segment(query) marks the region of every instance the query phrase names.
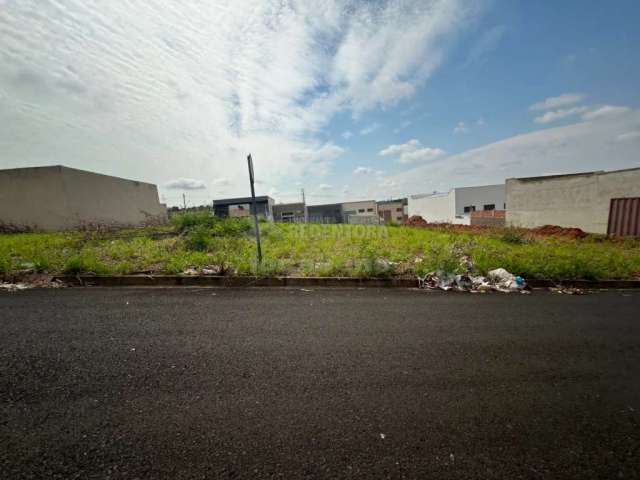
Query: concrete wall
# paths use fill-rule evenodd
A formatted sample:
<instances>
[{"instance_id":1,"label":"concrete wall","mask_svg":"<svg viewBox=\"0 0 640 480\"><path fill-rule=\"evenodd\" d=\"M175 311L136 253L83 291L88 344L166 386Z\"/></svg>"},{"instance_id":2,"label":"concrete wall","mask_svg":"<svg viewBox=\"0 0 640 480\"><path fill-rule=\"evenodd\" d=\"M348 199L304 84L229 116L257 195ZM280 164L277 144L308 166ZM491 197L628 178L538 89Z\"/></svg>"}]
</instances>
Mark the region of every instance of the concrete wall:
<instances>
[{"instance_id":1,"label":"concrete wall","mask_svg":"<svg viewBox=\"0 0 640 480\"><path fill-rule=\"evenodd\" d=\"M630 169L610 172L592 172L581 174L515 179L507 179L506 184L507 208L507 225L520 227L531 228L548 224L566 227L576 227L590 233L606 233L611 198L615 198L640 196L640 169Z\"/></svg>"},{"instance_id":2,"label":"concrete wall","mask_svg":"<svg viewBox=\"0 0 640 480\"><path fill-rule=\"evenodd\" d=\"M427 195L416 195L408 197L408 217L416 215L423 217L428 223L452 223L455 217L455 195L453 190L447 193L439 193Z\"/></svg>"},{"instance_id":3,"label":"concrete wall","mask_svg":"<svg viewBox=\"0 0 640 480\"><path fill-rule=\"evenodd\" d=\"M123 179L60 166L0 170L0 227L22 229L49 230L61 230L97 226L137 226L154 223L160 223L167 220L167 209L159 203L157 187L152 184Z\"/></svg>"}]
</instances>

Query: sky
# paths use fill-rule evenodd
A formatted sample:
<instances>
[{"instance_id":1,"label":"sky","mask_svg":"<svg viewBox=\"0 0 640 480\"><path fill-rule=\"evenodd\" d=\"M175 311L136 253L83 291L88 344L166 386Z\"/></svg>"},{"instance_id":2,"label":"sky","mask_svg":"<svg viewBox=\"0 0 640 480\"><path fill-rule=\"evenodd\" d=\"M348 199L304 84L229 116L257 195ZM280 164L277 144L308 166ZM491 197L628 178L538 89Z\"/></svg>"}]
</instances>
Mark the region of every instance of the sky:
<instances>
[{"instance_id":1,"label":"sky","mask_svg":"<svg viewBox=\"0 0 640 480\"><path fill-rule=\"evenodd\" d=\"M465 186L502 183L505 178L640 167L640 63L636 46L640 44L640 1L544 0L296 0L145 0L0 0L0 169L59 164L158 184L161 200L170 205L181 204L183 192L189 205L208 204L212 199L249 195L246 155L253 154L258 194L268 194L279 202L300 200L302 188L309 204L366 199L386 199Z\"/></svg>"}]
</instances>

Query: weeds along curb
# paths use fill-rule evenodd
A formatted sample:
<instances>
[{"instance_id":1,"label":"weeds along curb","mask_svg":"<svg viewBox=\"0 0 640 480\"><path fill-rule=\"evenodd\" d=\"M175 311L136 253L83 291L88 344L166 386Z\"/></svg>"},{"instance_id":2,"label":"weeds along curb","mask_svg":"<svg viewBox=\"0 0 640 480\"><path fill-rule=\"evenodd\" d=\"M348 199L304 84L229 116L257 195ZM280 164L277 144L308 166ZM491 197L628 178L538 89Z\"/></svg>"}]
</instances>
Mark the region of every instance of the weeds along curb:
<instances>
[{"instance_id":1,"label":"weeds along curb","mask_svg":"<svg viewBox=\"0 0 640 480\"><path fill-rule=\"evenodd\" d=\"M362 278L340 277L262 277L240 276L197 276L163 275L62 275L53 277L70 285L77 286L127 287L134 286L179 287L191 287L195 286L208 287L375 287L417 288L418 284L417 279L403 278ZM605 280L601 281L579 280L570 280L556 281L539 279L527 281L532 288L547 288L560 286L587 289L640 289L640 280Z\"/></svg>"}]
</instances>

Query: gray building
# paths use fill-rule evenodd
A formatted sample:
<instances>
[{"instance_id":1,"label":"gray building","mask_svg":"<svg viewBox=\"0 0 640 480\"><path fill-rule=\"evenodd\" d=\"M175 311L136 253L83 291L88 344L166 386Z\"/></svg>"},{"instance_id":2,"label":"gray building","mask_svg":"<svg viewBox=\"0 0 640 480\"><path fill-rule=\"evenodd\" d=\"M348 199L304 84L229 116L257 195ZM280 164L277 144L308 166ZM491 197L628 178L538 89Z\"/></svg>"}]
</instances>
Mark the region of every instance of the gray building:
<instances>
[{"instance_id":1,"label":"gray building","mask_svg":"<svg viewBox=\"0 0 640 480\"><path fill-rule=\"evenodd\" d=\"M221 199L213 201L213 208L215 217L225 218L229 217L236 218L248 217L253 214L252 197L241 197L239 198ZM273 212L274 200L268 196L256 196L256 206L258 217L271 221L273 220Z\"/></svg>"},{"instance_id":2,"label":"gray building","mask_svg":"<svg viewBox=\"0 0 640 480\"><path fill-rule=\"evenodd\" d=\"M82 228L142 226L166 222L167 218L167 208L159 202L157 186L153 184L110 176L63 166L48 166L44 167L22 168L0 170L0 230L35 230L52 231Z\"/></svg>"},{"instance_id":3,"label":"gray building","mask_svg":"<svg viewBox=\"0 0 640 480\"><path fill-rule=\"evenodd\" d=\"M307 206L308 220L311 223L329 223L327 224L343 223L343 213L342 204L338 203L336 204L325 204L321 205Z\"/></svg>"},{"instance_id":4,"label":"gray building","mask_svg":"<svg viewBox=\"0 0 640 480\"><path fill-rule=\"evenodd\" d=\"M307 208L304 202L298 202L296 203L287 203L275 204L273 207L273 211L274 221L288 223L304 223L307 219Z\"/></svg>"}]
</instances>

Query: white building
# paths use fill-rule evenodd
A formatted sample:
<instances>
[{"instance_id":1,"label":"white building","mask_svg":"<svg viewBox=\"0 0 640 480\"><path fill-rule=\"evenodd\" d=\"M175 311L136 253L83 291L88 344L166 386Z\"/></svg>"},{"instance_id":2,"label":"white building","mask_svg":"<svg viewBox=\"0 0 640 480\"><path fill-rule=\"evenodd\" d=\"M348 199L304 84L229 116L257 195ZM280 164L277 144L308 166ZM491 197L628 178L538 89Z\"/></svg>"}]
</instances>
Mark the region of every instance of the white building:
<instances>
[{"instance_id":1,"label":"white building","mask_svg":"<svg viewBox=\"0 0 640 480\"><path fill-rule=\"evenodd\" d=\"M430 223L445 223L470 224L470 215L472 211L491 210L502 210L506 209L505 198L505 184L455 188L445 193L438 193L415 195L408 197L408 217L416 215L420 216Z\"/></svg>"}]
</instances>

